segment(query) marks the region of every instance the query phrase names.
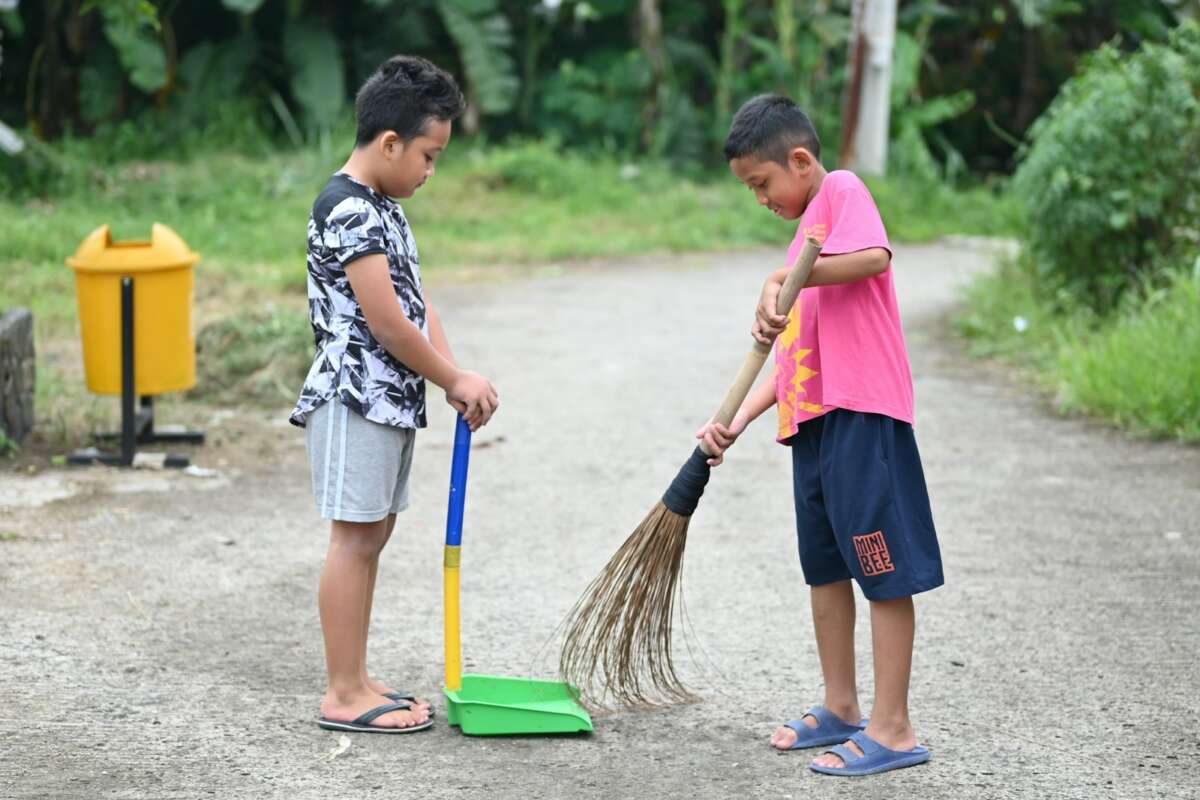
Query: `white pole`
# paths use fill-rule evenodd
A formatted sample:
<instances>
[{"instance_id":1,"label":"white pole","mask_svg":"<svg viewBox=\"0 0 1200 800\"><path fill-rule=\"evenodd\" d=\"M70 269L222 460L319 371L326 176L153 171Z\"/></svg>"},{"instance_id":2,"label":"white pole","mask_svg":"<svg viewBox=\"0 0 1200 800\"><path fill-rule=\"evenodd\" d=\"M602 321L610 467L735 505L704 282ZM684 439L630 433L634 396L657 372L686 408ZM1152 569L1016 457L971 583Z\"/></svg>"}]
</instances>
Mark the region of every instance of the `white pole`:
<instances>
[{"instance_id":1,"label":"white pole","mask_svg":"<svg viewBox=\"0 0 1200 800\"><path fill-rule=\"evenodd\" d=\"M867 47L859 109L858 125L855 133L852 169L869 175L884 175L886 171L889 124L891 76L896 22L897 0L865 0L863 30Z\"/></svg>"}]
</instances>

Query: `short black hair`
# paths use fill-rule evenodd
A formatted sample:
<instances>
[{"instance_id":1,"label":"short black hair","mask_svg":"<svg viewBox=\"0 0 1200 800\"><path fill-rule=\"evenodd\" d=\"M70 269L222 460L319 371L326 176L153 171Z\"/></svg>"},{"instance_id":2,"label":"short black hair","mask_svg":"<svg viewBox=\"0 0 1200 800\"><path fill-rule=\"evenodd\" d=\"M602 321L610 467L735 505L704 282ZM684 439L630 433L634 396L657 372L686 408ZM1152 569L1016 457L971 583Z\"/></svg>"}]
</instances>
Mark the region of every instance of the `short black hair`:
<instances>
[{"instance_id":1,"label":"short black hair","mask_svg":"<svg viewBox=\"0 0 1200 800\"><path fill-rule=\"evenodd\" d=\"M410 141L423 133L430 120L453 121L461 115L465 107L463 94L452 76L429 61L418 56L396 55L383 62L358 90L355 102L357 124L356 147L371 143L380 134L391 129L404 141Z\"/></svg>"},{"instance_id":2,"label":"short black hair","mask_svg":"<svg viewBox=\"0 0 1200 800\"><path fill-rule=\"evenodd\" d=\"M810 151L816 159L820 159L820 140L810 119L792 100L782 95L764 94L755 97L743 104L735 115L723 148L726 161L751 155L763 161L770 160L786 166L789 152L796 147L802 147Z\"/></svg>"}]
</instances>

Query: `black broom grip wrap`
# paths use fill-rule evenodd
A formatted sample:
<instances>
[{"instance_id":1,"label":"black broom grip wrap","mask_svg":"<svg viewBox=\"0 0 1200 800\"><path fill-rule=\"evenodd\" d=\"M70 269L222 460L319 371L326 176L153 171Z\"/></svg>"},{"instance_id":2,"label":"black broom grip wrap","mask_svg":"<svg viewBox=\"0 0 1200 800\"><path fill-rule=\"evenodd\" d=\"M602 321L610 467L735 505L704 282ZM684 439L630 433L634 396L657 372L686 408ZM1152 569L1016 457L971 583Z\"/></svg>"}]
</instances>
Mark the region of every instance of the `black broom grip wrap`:
<instances>
[{"instance_id":1,"label":"black broom grip wrap","mask_svg":"<svg viewBox=\"0 0 1200 800\"><path fill-rule=\"evenodd\" d=\"M706 455L698 446L681 468L662 498L662 502L671 512L684 517L690 517L698 505L711 473L711 468L707 462L710 456Z\"/></svg>"}]
</instances>

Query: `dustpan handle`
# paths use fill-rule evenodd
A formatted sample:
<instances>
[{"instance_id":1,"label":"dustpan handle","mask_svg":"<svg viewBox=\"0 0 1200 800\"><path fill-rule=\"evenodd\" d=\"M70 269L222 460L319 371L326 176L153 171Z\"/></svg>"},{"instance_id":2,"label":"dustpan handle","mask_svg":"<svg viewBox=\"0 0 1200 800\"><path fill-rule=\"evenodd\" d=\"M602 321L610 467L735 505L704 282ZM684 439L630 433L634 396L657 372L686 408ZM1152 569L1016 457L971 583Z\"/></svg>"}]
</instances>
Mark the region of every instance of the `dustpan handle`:
<instances>
[{"instance_id":1,"label":"dustpan handle","mask_svg":"<svg viewBox=\"0 0 1200 800\"><path fill-rule=\"evenodd\" d=\"M460 413L457 419L453 452L444 557L444 572L445 682L448 689L455 691L461 690L462 681L461 674L462 669L460 623L460 583L461 543L471 439L471 430Z\"/></svg>"},{"instance_id":2,"label":"dustpan handle","mask_svg":"<svg viewBox=\"0 0 1200 800\"><path fill-rule=\"evenodd\" d=\"M446 547L460 547L463 523L467 478L472 431L460 413L457 419L453 451L446 535Z\"/></svg>"}]
</instances>

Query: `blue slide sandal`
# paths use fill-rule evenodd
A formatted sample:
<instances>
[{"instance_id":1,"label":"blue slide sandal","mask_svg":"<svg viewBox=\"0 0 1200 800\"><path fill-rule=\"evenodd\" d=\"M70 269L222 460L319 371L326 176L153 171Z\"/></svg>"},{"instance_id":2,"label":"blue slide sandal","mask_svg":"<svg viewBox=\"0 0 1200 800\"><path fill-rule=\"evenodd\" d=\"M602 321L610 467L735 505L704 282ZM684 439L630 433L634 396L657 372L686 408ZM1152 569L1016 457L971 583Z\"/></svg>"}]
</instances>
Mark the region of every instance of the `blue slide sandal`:
<instances>
[{"instance_id":1,"label":"blue slide sandal","mask_svg":"<svg viewBox=\"0 0 1200 800\"><path fill-rule=\"evenodd\" d=\"M929 761L931 755L929 749L919 745L911 750L900 751L888 749L861 731L852 735L849 740L858 745L864 755L860 756L843 744L824 751L839 756L843 761L843 767L829 767L811 764L810 769L823 774L843 776L864 776L916 765Z\"/></svg>"},{"instance_id":2,"label":"blue slide sandal","mask_svg":"<svg viewBox=\"0 0 1200 800\"><path fill-rule=\"evenodd\" d=\"M815 706L804 716L813 716L817 721L817 727L810 727L801 719L787 721L783 724L797 733L796 742L787 750L796 750L840 744L864 729L868 722L865 718L858 726L847 723L823 706Z\"/></svg>"}]
</instances>

